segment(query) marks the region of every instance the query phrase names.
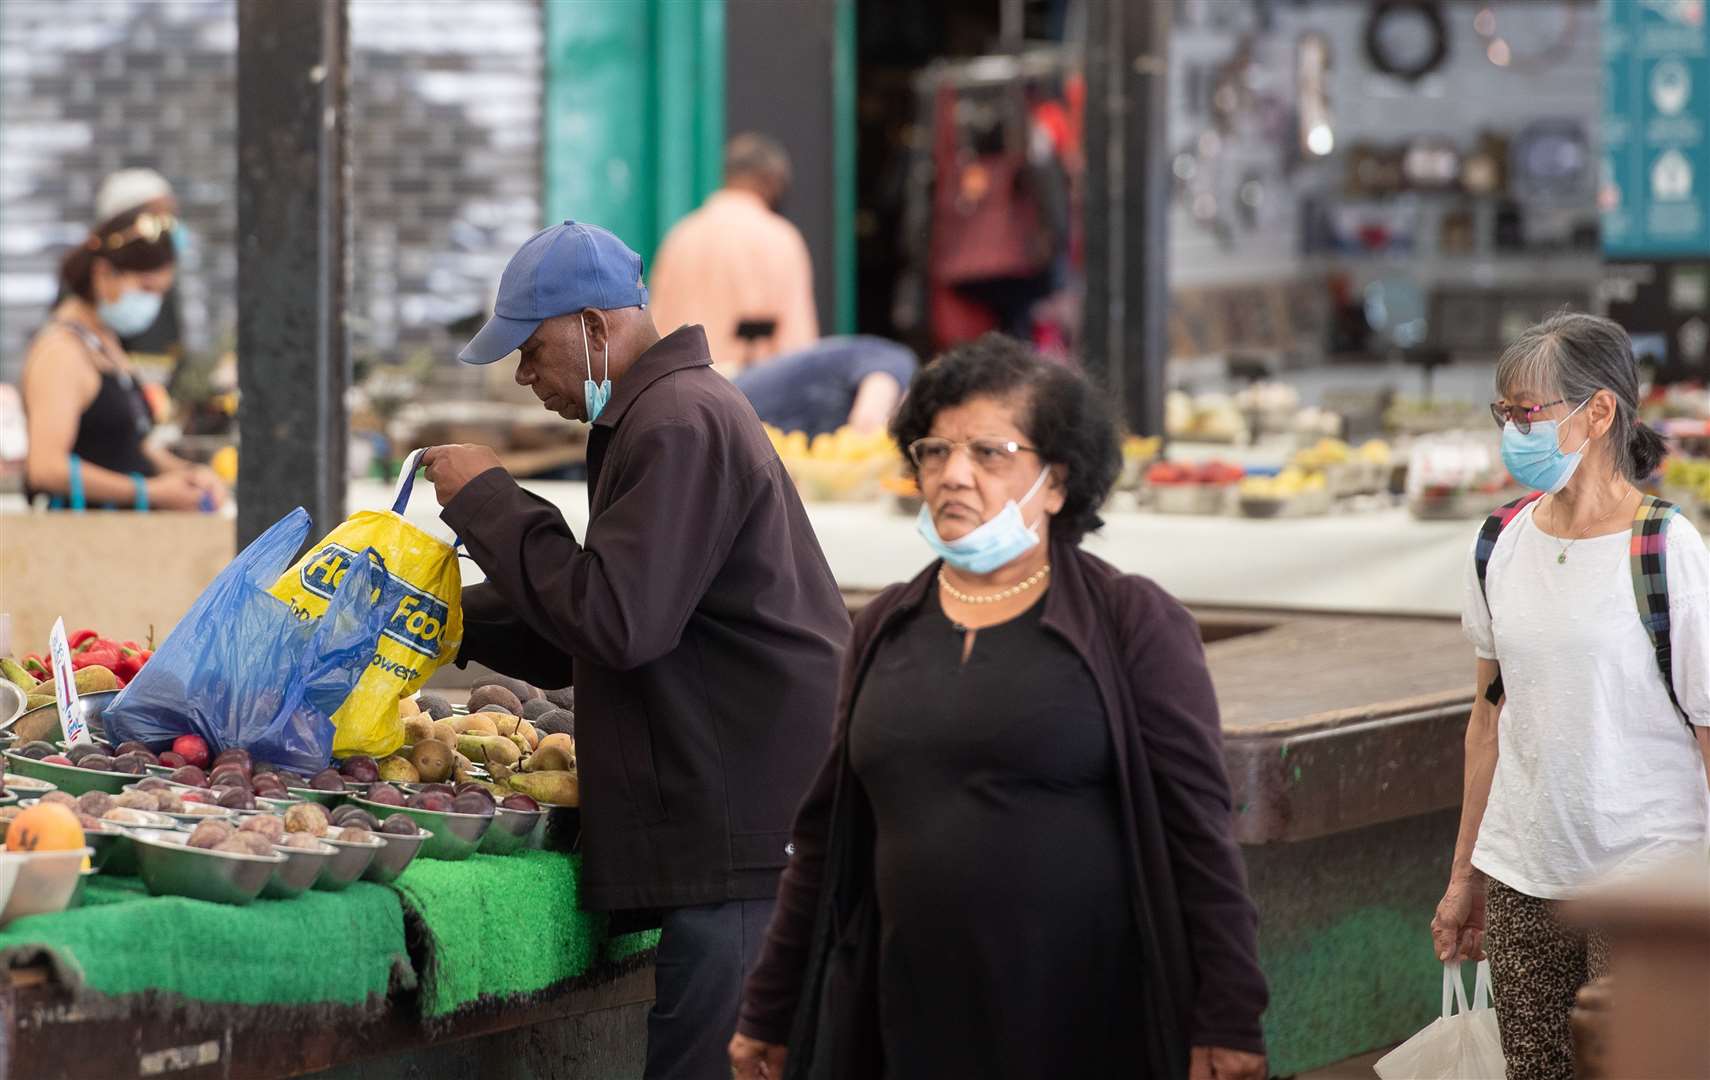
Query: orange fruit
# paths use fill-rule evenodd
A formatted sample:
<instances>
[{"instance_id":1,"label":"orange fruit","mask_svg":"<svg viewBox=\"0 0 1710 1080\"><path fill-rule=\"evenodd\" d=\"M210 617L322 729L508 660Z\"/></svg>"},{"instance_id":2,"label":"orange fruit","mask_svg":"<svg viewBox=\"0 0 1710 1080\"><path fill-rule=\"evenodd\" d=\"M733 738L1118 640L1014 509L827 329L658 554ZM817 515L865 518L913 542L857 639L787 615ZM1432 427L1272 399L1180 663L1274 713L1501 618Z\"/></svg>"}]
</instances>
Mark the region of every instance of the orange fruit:
<instances>
[{"instance_id":1,"label":"orange fruit","mask_svg":"<svg viewBox=\"0 0 1710 1080\"><path fill-rule=\"evenodd\" d=\"M65 806L51 803L41 803L26 809L11 821L6 832L6 848L10 851L34 851L75 850L85 846L84 832L76 815Z\"/></svg>"}]
</instances>

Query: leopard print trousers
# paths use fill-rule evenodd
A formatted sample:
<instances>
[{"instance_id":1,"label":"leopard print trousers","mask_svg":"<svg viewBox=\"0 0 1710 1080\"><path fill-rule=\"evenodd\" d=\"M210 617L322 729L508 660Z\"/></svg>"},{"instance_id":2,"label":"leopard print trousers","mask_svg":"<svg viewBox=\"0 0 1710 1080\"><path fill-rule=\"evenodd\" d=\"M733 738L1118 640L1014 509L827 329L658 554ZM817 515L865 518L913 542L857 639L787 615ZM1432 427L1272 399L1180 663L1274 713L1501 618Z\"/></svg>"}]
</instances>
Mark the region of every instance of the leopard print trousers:
<instances>
[{"instance_id":1,"label":"leopard print trousers","mask_svg":"<svg viewBox=\"0 0 1710 1080\"><path fill-rule=\"evenodd\" d=\"M1493 994L1509 1080L1574 1080L1575 1068L1570 1016L1578 990L1586 983L1608 972L1608 943L1598 935L1588 936L1558 923L1555 902L1527 896L1491 878L1487 882L1487 931L1485 948L1490 958Z\"/></svg>"}]
</instances>

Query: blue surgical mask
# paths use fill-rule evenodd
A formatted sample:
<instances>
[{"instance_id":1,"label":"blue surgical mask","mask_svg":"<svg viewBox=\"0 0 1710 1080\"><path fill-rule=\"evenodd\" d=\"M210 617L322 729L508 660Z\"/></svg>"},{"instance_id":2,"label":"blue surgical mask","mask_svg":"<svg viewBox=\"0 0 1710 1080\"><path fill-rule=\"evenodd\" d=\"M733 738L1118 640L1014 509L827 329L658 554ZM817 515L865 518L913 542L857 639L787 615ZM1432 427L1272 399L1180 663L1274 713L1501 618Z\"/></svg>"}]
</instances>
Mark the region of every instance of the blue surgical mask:
<instances>
[{"instance_id":1,"label":"blue surgical mask","mask_svg":"<svg viewBox=\"0 0 1710 1080\"><path fill-rule=\"evenodd\" d=\"M923 505L917 517L917 531L937 555L952 567L973 574L986 574L1008 564L1041 542L1036 526L1030 528L1025 522L1019 505L1030 502L1043 486L1049 474L1047 466L1020 502L1010 499L998 514L957 540L945 541L937 530L929 508Z\"/></svg>"},{"instance_id":2,"label":"blue surgical mask","mask_svg":"<svg viewBox=\"0 0 1710 1080\"><path fill-rule=\"evenodd\" d=\"M1501 445L1503 463L1512 477L1525 486L1546 493L1555 493L1565 487L1581 463L1590 435L1577 451L1569 452L1562 451L1559 444L1559 422L1550 420L1532 422L1529 433L1522 433L1510 419L1504 426ZM1588 399L1562 419L1564 423L1588 403Z\"/></svg>"},{"instance_id":3,"label":"blue surgical mask","mask_svg":"<svg viewBox=\"0 0 1710 1080\"><path fill-rule=\"evenodd\" d=\"M143 332L153 325L159 314L163 299L161 294L141 289L132 289L124 293L115 301L98 305L98 314L101 320L120 337L132 337Z\"/></svg>"},{"instance_id":4,"label":"blue surgical mask","mask_svg":"<svg viewBox=\"0 0 1710 1080\"><path fill-rule=\"evenodd\" d=\"M612 385L609 375L609 340L603 347L603 368L604 376L598 384L592 378L591 352L588 343L585 319L581 323L584 339L585 359L589 376L585 381L585 397L588 415L587 422L591 424L596 420L610 399L612 392Z\"/></svg>"}]
</instances>

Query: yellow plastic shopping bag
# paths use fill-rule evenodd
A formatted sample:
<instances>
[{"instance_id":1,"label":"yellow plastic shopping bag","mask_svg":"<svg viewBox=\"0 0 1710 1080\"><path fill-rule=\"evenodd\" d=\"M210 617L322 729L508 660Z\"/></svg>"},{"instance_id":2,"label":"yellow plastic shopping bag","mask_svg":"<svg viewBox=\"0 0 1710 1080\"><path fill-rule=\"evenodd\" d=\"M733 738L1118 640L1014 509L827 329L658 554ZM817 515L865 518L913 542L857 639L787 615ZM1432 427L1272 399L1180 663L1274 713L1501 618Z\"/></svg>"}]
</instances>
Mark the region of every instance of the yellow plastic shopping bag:
<instances>
[{"instance_id":1,"label":"yellow plastic shopping bag","mask_svg":"<svg viewBox=\"0 0 1710 1080\"><path fill-rule=\"evenodd\" d=\"M332 753L340 757L363 754L379 757L393 753L403 744L404 732L397 705L400 698L416 691L437 668L455 659L462 639L461 576L454 548L404 519L421 449L406 459L391 509L357 512L326 536L277 580L270 593L291 605L301 620L321 618L343 576L357 555L372 546L380 555L390 575L403 584L402 595L379 637L372 663L332 719L336 730Z\"/></svg>"}]
</instances>

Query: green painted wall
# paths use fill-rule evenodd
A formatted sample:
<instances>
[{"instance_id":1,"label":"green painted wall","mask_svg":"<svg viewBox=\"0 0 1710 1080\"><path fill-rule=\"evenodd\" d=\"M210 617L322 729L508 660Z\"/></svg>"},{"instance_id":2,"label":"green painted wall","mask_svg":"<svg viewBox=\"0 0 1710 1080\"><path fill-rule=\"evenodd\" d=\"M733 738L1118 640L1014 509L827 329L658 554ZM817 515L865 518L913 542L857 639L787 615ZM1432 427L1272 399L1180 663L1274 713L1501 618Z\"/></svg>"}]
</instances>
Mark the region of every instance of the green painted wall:
<instances>
[{"instance_id":1,"label":"green painted wall","mask_svg":"<svg viewBox=\"0 0 1710 1080\"><path fill-rule=\"evenodd\" d=\"M548 0L544 3L546 58L543 158L546 223L575 218L609 227L650 261L666 230L720 184L724 135L724 0Z\"/></svg>"}]
</instances>

